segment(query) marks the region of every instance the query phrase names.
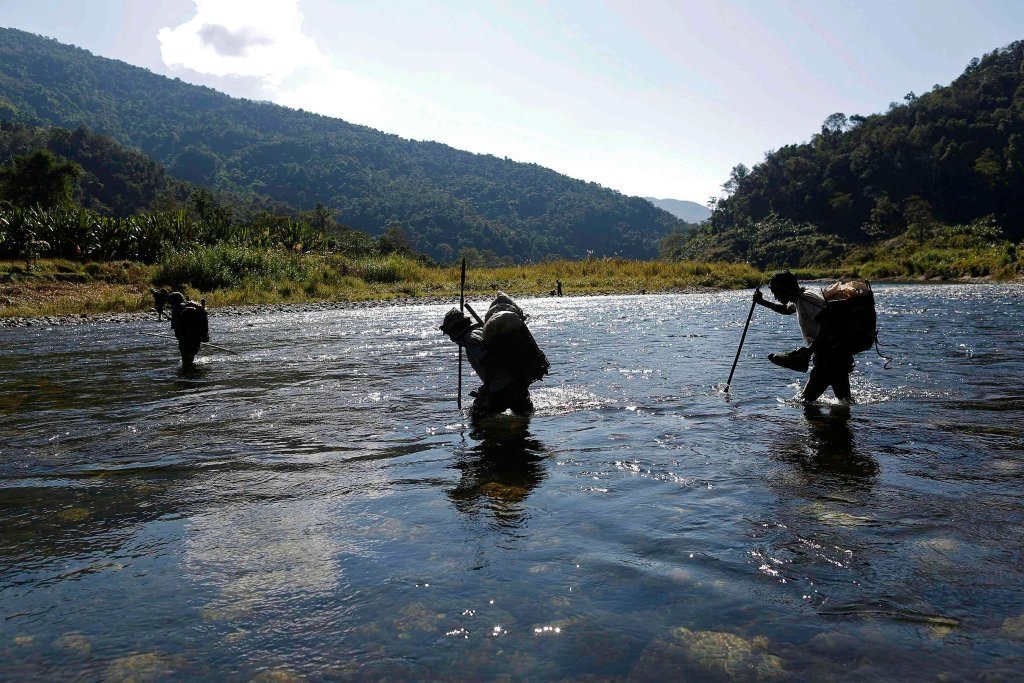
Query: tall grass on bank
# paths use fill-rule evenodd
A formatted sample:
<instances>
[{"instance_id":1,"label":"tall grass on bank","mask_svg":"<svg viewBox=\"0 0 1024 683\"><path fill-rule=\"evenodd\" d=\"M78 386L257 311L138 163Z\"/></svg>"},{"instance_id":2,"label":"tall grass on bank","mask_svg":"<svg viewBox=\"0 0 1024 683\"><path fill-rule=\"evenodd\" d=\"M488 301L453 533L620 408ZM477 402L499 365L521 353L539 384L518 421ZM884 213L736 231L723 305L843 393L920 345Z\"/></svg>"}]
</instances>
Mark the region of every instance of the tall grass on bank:
<instances>
[{"instance_id":1,"label":"tall grass on bank","mask_svg":"<svg viewBox=\"0 0 1024 683\"><path fill-rule=\"evenodd\" d=\"M167 251L160 262L154 280L156 285L169 285L174 288L187 285L204 292L243 286L250 280L282 280L301 281L308 277L311 261L291 252L264 250L233 246L221 245L180 252Z\"/></svg>"},{"instance_id":2,"label":"tall grass on bank","mask_svg":"<svg viewBox=\"0 0 1024 683\"><path fill-rule=\"evenodd\" d=\"M320 301L357 301L425 297L455 301L459 295L459 268L428 266L416 258L400 255L351 257L339 254L301 254L282 249L260 249L222 245L165 253L158 264L151 266L130 262L88 263L71 260L40 260L30 272L17 263L0 263L0 316L52 315L107 311L142 311L153 306L147 288L154 285L183 289L191 297L204 296L210 306ZM651 292L700 288L732 288L753 286L762 280L762 274L746 264L675 262L643 262L607 259L588 261L554 261L542 264L468 269L466 295L488 299L499 289L518 297L547 295L561 279L566 295Z\"/></svg>"},{"instance_id":3,"label":"tall grass on bank","mask_svg":"<svg viewBox=\"0 0 1024 683\"><path fill-rule=\"evenodd\" d=\"M487 269L471 269L467 275L467 283L476 290L487 291L502 290L511 294L530 295L545 295L555 288L558 280L562 281L564 294L632 293L666 291L705 287L722 288L754 287L762 280L761 273L747 264L735 263L710 263L686 261L636 261L621 259L595 259L582 261L557 260L538 264L516 265ZM447 268L447 280L458 282L458 268Z\"/></svg>"},{"instance_id":4,"label":"tall grass on bank","mask_svg":"<svg viewBox=\"0 0 1024 683\"><path fill-rule=\"evenodd\" d=\"M247 247L228 244L166 251L155 266L132 261L86 262L79 260L43 259L28 270L23 262L0 262L0 316L62 315L97 312L147 310L153 305L147 289L153 284L182 289L191 297L203 296L211 306L291 302L384 300L417 297L456 301L459 294L459 267L432 267L415 258L394 253L386 256L301 253L289 249ZM466 295L478 299L490 298L498 289L519 297L548 295L560 279L565 295L677 291L699 288L750 288L763 281L765 274L747 264L602 259L582 261L557 260L540 264L468 269ZM910 278L1019 277L1022 269L1016 255L1023 246L1003 241L978 243L977 237L949 232L924 245L896 239L875 251L856 251L848 262L836 267L797 271L804 278L849 276Z\"/></svg>"},{"instance_id":5,"label":"tall grass on bank","mask_svg":"<svg viewBox=\"0 0 1024 683\"><path fill-rule=\"evenodd\" d=\"M241 247L217 246L200 248L184 252L167 252L161 260L153 277L153 284L203 292L214 305L329 300L359 300L426 295L441 269L424 266L417 258L400 255L350 257L342 254L300 254L284 250L263 250Z\"/></svg>"}]
</instances>

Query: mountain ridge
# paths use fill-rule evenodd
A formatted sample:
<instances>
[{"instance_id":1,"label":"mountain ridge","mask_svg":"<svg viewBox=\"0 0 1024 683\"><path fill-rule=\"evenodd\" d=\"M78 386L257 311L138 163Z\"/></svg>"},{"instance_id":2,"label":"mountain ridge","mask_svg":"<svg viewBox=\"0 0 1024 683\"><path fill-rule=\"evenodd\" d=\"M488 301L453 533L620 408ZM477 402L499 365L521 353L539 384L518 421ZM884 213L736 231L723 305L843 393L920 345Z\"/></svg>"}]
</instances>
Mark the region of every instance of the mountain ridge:
<instances>
[{"instance_id":1,"label":"mountain ridge","mask_svg":"<svg viewBox=\"0 0 1024 683\"><path fill-rule=\"evenodd\" d=\"M974 59L949 85L936 87L920 96L910 92L885 112L866 116L833 113L808 142L787 145L766 154L763 161L751 168L738 164L723 187L728 195L716 202L711 219L691 234L672 233L663 244L663 252L684 258L738 258L763 266L799 266L833 262L852 247L880 242L909 232L920 245L943 226L1016 241L1024 236L1024 43L1020 40Z\"/></svg>"},{"instance_id":2,"label":"mountain ridge","mask_svg":"<svg viewBox=\"0 0 1024 683\"><path fill-rule=\"evenodd\" d=\"M0 119L74 129L82 125L140 151L165 166L172 176L212 189L261 195L301 210L320 202L335 211L340 222L377 235L390 226L405 229L414 248L446 262L468 248L519 261L596 256L654 257L660 239L685 223L638 197L629 197L591 182L573 179L540 166L457 150L439 142L418 142L333 118L276 105L229 97L212 89L161 76L126 63L92 55L88 51L14 29L0 28Z\"/></svg>"}]
</instances>

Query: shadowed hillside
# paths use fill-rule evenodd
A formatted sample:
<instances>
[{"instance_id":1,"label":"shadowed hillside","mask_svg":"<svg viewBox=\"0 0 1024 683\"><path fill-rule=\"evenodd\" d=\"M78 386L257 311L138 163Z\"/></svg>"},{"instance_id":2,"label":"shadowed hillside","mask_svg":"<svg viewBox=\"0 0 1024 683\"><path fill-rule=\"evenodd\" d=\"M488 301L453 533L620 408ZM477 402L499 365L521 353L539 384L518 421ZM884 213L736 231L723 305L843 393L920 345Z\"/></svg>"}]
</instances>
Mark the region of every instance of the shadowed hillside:
<instances>
[{"instance_id":1,"label":"shadowed hillside","mask_svg":"<svg viewBox=\"0 0 1024 683\"><path fill-rule=\"evenodd\" d=\"M219 190L262 195L299 209L311 209L318 201L336 211L340 222L378 235L390 225L403 228L414 248L448 261L466 247L517 260L616 254L638 258L655 256L659 239L684 223L640 198L631 197L530 164L460 151L439 143L411 141L343 121L270 104L232 98L208 88L195 86L18 30L0 28L0 118L75 129L82 125L146 153L177 178Z\"/></svg>"}]
</instances>

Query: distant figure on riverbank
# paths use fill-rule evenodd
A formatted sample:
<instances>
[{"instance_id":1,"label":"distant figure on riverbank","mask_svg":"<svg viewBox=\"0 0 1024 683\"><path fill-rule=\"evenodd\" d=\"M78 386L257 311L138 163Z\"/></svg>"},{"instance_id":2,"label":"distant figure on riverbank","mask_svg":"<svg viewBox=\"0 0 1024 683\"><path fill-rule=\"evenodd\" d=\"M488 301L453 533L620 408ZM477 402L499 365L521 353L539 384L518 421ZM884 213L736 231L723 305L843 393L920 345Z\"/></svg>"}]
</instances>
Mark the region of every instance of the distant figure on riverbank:
<instances>
[{"instance_id":1,"label":"distant figure on riverbank","mask_svg":"<svg viewBox=\"0 0 1024 683\"><path fill-rule=\"evenodd\" d=\"M193 367L195 357L198 353L202 342L209 342L208 318L204 299L199 302L189 301L179 292L173 292L168 296L167 301L171 309L171 327L178 342L183 368L188 369Z\"/></svg>"},{"instance_id":2,"label":"distant figure on riverbank","mask_svg":"<svg viewBox=\"0 0 1024 683\"><path fill-rule=\"evenodd\" d=\"M556 295L560 297L563 296L562 286L562 282L560 279L556 281L556 290L557 294Z\"/></svg>"},{"instance_id":3,"label":"distant figure on riverbank","mask_svg":"<svg viewBox=\"0 0 1024 683\"><path fill-rule=\"evenodd\" d=\"M471 409L472 418L501 413L508 409L518 415L529 415L534 409L528 386L548 373L549 364L526 325L526 316L518 305L504 293L499 292L489 308L484 320L475 322L456 307L448 312L440 328L450 339L464 348L470 363L483 385L469 394L475 399Z\"/></svg>"},{"instance_id":4,"label":"distant figure on riverbank","mask_svg":"<svg viewBox=\"0 0 1024 683\"><path fill-rule=\"evenodd\" d=\"M783 315L796 315L806 346L785 353L769 354L768 359L775 365L805 373L813 361L808 380L800 396L806 401L816 401L830 385L836 398L843 401L851 401L849 376L854 366L853 354L868 349L875 338L874 300L869 286L865 281L841 282L824 289L824 296L800 286L795 275L787 270L775 274L768 280L768 287L780 304L767 301L758 289L754 294L754 302ZM830 301L834 301L838 304L830 307Z\"/></svg>"}]
</instances>

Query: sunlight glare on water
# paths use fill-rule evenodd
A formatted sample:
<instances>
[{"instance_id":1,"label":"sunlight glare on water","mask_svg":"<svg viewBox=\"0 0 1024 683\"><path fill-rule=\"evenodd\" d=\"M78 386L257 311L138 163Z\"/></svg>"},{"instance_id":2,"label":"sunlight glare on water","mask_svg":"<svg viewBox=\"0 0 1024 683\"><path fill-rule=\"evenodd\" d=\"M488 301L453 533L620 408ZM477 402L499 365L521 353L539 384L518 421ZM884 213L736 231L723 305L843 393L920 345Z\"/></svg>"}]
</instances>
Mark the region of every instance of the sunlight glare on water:
<instances>
[{"instance_id":1,"label":"sunlight glare on water","mask_svg":"<svg viewBox=\"0 0 1024 683\"><path fill-rule=\"evenodd\" d=\"M874 353L860 354L852 382L856 405L796 402L801 376L767 363L766 355L801 343L795 320L758 309L729 392L722 391L749 307L750 292L522 299L552 374L534 387L535 415L471 422L455 409L457 349L436 330L447 307L423 305L211 318L212 339L239 355L206 350L195 373L181 373L172 343L137 334L158 329L154 322L0 329L0 678L238 677L548 679L598 677L677 680L1014 678L1024 667L1024 489L1021 287L889 285L876 288L882 342L895 361L889 371ZM477 385L467 371L465 392Z\"/></svg>"}]
</instances>

